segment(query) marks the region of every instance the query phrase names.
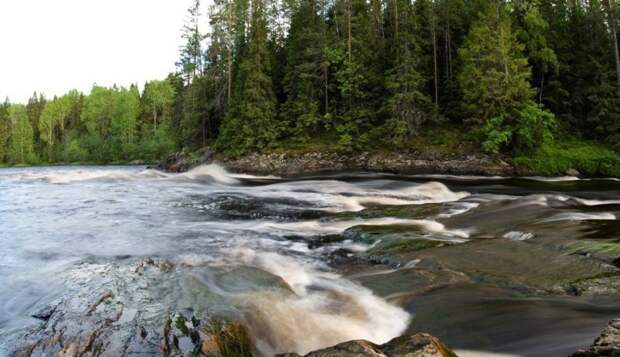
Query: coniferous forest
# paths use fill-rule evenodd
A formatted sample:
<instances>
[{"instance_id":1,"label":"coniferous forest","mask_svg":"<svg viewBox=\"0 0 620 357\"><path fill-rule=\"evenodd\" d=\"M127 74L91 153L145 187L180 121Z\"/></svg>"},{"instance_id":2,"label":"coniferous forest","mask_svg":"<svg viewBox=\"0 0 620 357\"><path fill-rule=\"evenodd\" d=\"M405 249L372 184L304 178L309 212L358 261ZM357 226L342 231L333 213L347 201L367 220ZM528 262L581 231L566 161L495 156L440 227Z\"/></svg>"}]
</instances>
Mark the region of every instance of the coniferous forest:
<instances>
[{"instance_id":1,"label":"coniferous forest","mask_svg":"<svg viewBox=\"0 0 620 357\"><path fill-rule=\"evenodd\" d=\"M474 143L481 152L513 157L553 175L559 159L574 160L581 170L595 174L619 174L620 170L620 63L616 31L620 12L613 0L340 0L217 0L204 7L196 0L188 13L176 72L164 79L147 82L141 92L137 86L93 87L89 94L73 90L60 97L48 98L35 93L27 104L11 104L8 99L0 107L0 161L9 164L30 164L64 162L126 162L134 160L154 161L174 151L210 146L230 157L273 148L331 147L340 150L404 150L420 139L443 144L464 140Z\"/></svg>"}]
</instances>

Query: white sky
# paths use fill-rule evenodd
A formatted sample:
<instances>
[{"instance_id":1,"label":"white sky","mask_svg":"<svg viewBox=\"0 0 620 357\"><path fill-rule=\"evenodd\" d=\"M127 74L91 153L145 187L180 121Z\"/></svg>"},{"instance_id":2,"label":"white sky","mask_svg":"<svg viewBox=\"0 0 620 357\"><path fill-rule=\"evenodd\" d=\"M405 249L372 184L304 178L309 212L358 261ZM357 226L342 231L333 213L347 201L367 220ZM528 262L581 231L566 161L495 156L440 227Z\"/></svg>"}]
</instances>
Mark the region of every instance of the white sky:
<instances>
[{"instance_id":1,"label":"white sky","mask_svg":"<svg viewBox=\"0 0 620 357\"><path fill-rule=\"evenodd\" d=\"M8 96L12 102L26 102L34 91L43 92L48 98L64 93L73 88L88 93L94 83L108 86L115 84L126 86L137 82L141 87L146 80L164 78L174 67L181 42L180 33L191 0L0 0L0 102Z\"/></svg>"}]
</instances>

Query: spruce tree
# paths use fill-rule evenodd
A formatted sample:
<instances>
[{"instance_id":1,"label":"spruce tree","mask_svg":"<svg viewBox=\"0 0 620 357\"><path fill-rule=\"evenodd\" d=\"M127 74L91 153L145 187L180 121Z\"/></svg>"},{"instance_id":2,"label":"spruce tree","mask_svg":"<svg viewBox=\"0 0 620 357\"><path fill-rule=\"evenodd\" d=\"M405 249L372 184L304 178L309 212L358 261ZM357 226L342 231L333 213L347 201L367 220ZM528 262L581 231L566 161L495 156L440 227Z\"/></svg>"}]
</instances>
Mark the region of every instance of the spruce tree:
<instances>
[{"instance_id":1,"label":"spruce tree","mask_svg":"<svg viewBox=\"0 0 620 357\"><path fill-rule=\"evenodd\" d=\"M188 10L188 17L182 31L182 38L186 43L180 48L180 58L177 64L178 67L183 74L187 84L191 83L191 80L203 71L203 61L202 44L204 37L199 28L201 13L200 15L201 7L200 0L194 0L191 7Z\"/></svg>"},{"instance_id":2,"label":"spruce tree","mask_svg":"<svg viewBox=\"0 0 620 357\"><path fill-rule=\"evenodd\" d=\"M413 6L410 2L401 0L390 0L388 4L388 13L390 28L388 29L391 66L386 72L385 81L387 92L385 96L384 110L387 115L386 127L389 141L400 145L417 133L422 123L433 115L429 97L424 92L424 77L420 74L421 62L420 50L416 36L416 20Z\"/></svg>"},{"instance_id":3,"label":"spruce tree","mask_svg":"<svg viewBox=\"0 0 620 357\"><path fill-rule=\"evenodd\" d=\"M295 137L304 140L320 132L325 108L323 106L325 93L323 88L325 65L326 60L324 51L325 43L324 23L319 15L316 0L302 0L293 15L287 43L287 50L286 73L284 79L284 92L286 96L286 101L282 109L281 115L284 121L288 122Z\"/></svg>"},{"instance_id":4,"label":"spruce tree","mask_svg":"<svg viewBox=\"0 0 620 357\"><path fill-rule=\"evenodd\" d=\"M466 120L480 126L482 136L482 146L485 151L497 152L503 148L514 147L529 148L540 142L551 124L552 116L538 107L532 100L535 94L530 85L531 70L523 53L523 45L519 43L511 28L511 22L503 2L496 0L491 0L472 26L459 53L462 66L458 77L462 95L462 107Z\"/></svg>"},{"instance_id":5,"label":"spruce tree","mask_svg":"<svg viewBox=\"0 0 620 357\"><path fill-rule=\"evenodd\" d=\"M251 5L251 14L247 44L247 50L239 61L238 71L233 100L223 124L218 142L220 148L233 153L239 153L254 149L262 149L274 142L279 135L281 129L276 119L276 100L269 74L270 68L270 55L267 44L268 36L264 0L252 0Z\"/></svg>"}]
</instances>

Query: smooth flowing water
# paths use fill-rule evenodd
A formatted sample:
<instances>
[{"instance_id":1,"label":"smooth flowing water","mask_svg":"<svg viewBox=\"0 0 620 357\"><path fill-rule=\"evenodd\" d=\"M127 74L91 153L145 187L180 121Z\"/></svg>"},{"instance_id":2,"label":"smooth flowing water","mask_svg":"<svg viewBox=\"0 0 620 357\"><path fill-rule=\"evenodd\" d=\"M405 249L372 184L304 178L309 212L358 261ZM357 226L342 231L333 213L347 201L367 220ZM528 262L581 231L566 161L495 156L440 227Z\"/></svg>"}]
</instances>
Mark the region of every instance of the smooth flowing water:
<instances>
[{"instance_id":1,"label":"smooth flowing water","mask_svg":"<svg viewBox=\"0 0 620 357\"><path fill-rule=\"evenodd\" d=\"M600 180L385 175L364 173L349 173L290 179L231 174L212 164L181 174L167 174L138 167L64 167L0 169L0 355L8 355L47 323L31 316L43 308L63 302L62 309L88 310L88 300L110 290L119 308L107 348L126 352L159 353L160 343L136 343L129 327L159 332L170 312L203 318L218 316L241 320L248 326L256 344L256 353L264 355L289 351L304 353L351 339L366 339L381 344L403 333L428 330L465 355L481 355L484 351L516 355L562 355L591 342L607 320L620 315L619 290L614 284L620 255L620 182L612 179ZM442 244L426 249L410 249L406 242L419 239ZM377 246L396 236L405 248L380 251ZM359 225L372 233L389 231L375 240L354 232ZM154 274L142 269L154 258L160 269ZM66 313L64 319L82 318Z\"/></svg>"}]
</instances>

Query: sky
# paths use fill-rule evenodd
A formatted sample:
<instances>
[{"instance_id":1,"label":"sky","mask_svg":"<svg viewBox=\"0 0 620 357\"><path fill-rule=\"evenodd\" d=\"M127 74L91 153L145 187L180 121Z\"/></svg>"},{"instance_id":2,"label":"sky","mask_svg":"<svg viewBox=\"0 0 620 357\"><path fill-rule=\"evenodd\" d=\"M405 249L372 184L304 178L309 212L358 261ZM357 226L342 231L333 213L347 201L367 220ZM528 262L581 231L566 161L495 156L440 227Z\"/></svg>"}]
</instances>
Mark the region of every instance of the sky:
<instances>
[{"instance_id":1,"label":"sky","mask_svg":"<svg viewBox=\"0 0 620 357\"><path fill-rule=\"evenodd\" d=\"M73 88L88 94L93 84L108 86L115 84L126 86L136 82L141 88L145 81L153 79L162 79L175 68L181 39L181 28L192 0L0 0L0 102L8 96L11 102L25 103L35 90L44 93L48 98L63 94Z\"/></svg>"}]
</instances>

